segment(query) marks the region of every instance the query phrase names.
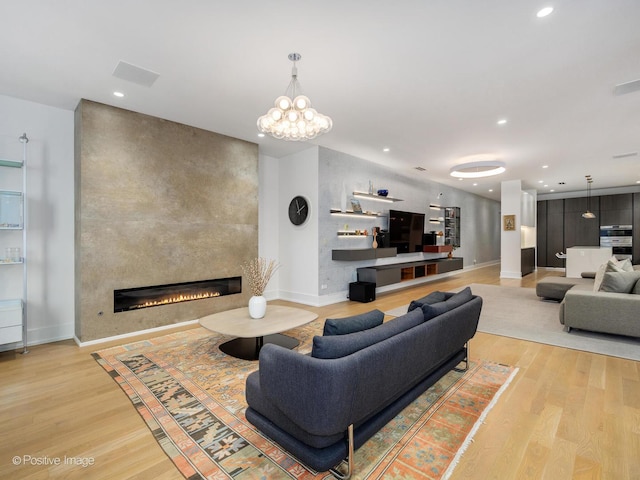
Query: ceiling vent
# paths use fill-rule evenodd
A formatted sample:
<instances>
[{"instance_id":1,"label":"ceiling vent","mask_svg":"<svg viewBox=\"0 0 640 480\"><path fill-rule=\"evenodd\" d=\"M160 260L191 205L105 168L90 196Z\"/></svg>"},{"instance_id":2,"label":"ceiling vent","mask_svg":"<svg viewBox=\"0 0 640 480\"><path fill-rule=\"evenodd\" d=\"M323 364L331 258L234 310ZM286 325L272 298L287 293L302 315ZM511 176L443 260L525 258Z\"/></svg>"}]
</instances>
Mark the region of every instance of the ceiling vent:
<instances>
[{"instance_id":1,"label":"ceiling vent","mask_svg":"<svg viewBox=\"0 0 640 480\"><path fill-rule=\"evenodd\" d=\"M612 158L615 159L619 159L631 157L639 155L638 154L637 150L636 152L631 152L616 154L612 155Z\"/></svg>"},{"instance_id":2,"label":"ceiling vent","mask_svg":"<svg viewBox=\"0 0 640 480\"><path fill-rule=\"evenodd\" d=\"M416 170L419 171L426 171L426 169L420 166L417 166L413 168Z\"/></svg>"},{"instance_id":3,"label":"ceiling vent","mask_svg":"<svg viewBox=\"0 0 640 480\"><path fill-rule=\"evenodd\" d=\"M634 92L640 90L640 79L632 81L615 85L614 89L613 94L617 96Z\"/></svg>"},{"instance_id":4,"label":"ceiling vent","mask_svg":"<svg viewBox=\"0 0 640 480\"><path fill-rule=\"evenodd\" d=\"M160 75L159 74L125 62L120 61L113 72L113 76L134 83L150 88Z\"/></svg>"}]
</instances>

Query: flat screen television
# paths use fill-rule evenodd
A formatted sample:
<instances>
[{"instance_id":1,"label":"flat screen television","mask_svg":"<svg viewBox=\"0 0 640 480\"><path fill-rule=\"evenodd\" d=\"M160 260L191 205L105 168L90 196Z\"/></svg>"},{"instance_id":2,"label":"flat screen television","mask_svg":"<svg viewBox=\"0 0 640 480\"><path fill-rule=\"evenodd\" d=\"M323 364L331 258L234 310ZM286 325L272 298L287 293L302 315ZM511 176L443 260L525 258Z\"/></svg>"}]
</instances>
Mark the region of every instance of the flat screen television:
<instances>
[{"instance_id":1,"label":"flat screen television","mask_svg":"<svg viewBox=\"0 0 640 480\"><path fill-rule=\"evenodd\" d=\"M389 233L390 247L395 247L399 253L423 252L423 238L425 219L425 214L401 211L397 210L389 210Z\"/></svg>"}]
</instances>

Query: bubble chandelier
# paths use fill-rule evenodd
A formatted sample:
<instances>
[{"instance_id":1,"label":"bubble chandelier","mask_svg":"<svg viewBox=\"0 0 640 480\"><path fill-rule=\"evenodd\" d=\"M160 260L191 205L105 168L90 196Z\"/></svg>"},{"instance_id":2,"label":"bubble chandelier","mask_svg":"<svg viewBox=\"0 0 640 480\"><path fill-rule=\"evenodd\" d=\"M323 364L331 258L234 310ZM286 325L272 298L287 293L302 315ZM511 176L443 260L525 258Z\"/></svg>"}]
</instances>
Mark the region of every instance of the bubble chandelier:
<instances>
[{"instance_id":1,"label":"bubble chandelier","mask_svg":"<svg viewBox=\"0 0 640 480\"><path fill-rule=\"evenodd\" d=\"M319 113L312 108L309 98L301 94L301 88L297 76L296 62L301 59L301 55L297 53L292 53L287 56L293 62L292 77L284 95L279 97L275 100L274 105L266 114L258 118L257 127L260 132L268 134L278 139L283 139L289 141L303 141L312 139L332 129L332 121L330 117Z\"/></svg>"}]
</instances>

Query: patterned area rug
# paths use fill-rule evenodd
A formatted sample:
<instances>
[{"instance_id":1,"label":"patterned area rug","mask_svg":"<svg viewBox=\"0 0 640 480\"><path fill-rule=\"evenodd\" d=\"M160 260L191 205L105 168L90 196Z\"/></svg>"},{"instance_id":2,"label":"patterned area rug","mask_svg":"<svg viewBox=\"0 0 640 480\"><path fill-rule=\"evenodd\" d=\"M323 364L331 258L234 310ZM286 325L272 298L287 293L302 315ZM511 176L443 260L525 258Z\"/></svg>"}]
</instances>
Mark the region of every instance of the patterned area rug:
<instances>
[{"instance_id":1,"label":"patterned area rug","mask_svg":"<svg viewBox=\"0 0 640 480\"><path fill-rule=\"evenodd\" d=\"M331 477L327 472L316 472L306 467L252 426L245 418L244 386L247 375L258 368L258 362L240 360L223 354L217 347L228 338L200 328L95 352L93 356L123 389L161 446L182 474L189 479L317 479ZM355 453L355 479L431 479L448 478L464 448L494 403L516 373L518 369L484 362L472 362L471 368L464 373L451 372L408 407ZM322 325L319 320L286 333L302 341L297 350L309 353L312 336L321 333Z\"/></svg>"}]
</instances>

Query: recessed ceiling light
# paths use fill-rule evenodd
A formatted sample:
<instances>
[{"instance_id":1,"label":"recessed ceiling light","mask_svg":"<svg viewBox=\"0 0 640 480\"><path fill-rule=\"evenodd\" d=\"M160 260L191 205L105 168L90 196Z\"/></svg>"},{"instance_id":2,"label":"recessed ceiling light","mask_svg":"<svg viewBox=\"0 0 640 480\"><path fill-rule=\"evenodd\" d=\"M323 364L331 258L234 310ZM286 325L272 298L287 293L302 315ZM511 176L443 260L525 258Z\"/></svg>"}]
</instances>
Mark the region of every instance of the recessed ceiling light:
<instances>
[{"instance_id":1,"label":"recessed ceiling light","mask_svg":"<svg viewBox=\"0 0 640 480\"><path fill-rule=\"evenodd\" d=\"M545 169L549 167L548 165L543 165L542 168Z\"/></svg>"},{"instance_id":2,"label":"recessed ceiling light","mask_svg":"<svg viewBox=\"0 0 640 480\"><path fill-rule=\"evenodd\" d=\"M475 182L474 181L473 186L477 186L479 184Z\"/></svg>"},{"instance_id":3,"label":"recessed ceiling light","mask_svg":"<svg viewBox=\"0 0 640 480\"><path fill-rule=\"evenodd\" d=\"M124 93L123 93L119 91L115 91L114 90L113 95L120 98L124 97Z\"/></svg>"},{"instance_id":4,"label":"recessed ceiling light","mask_svg":"<svg viewBox=\"0 0 640 480\"><path fill-rule=\"evenodd\" d=\"M555 192L555 189L550 189L550 192Z\"/></svg>"},{"instance_id":5,"label":"recessed ceiling light","mask_svg":"<svg viewBox=\"0 0 640 480\"><path fill-rule=\"evenodd\" d=\"M543 180L539 180L538 183L541 184L545 182Z\"/></svg>"},{"instance_id":6,"label":"recessed ceiling light","mask_svg":"<svg viewBox=\"0 0 640 480\"><path fill-rule=\"evenodd\" d=\"M553 7L547 6L549 7L545 7L538 11L536 15L538 18L542 18L547 16L553 12Z\"/></svg>"},{"instance_id":7,"label":"recessed ceiling light","mask_svg":"<svg viewBox=\"0 0 640 480\"><path fill-rule=\"evenodd\" d=\"M390 148L386 147L384 149L383 147L383 152L389 152L390 150Z\"/></svg>"},{"instance_id":8,"label":"recessed ceiling light","mask_svg":"<svg viewBox=\"0 0 640 480\"><path fill-rule=\"evenodd\" d=\"M497 124L500 125L505 125L507 123L507 119L501 119L497 121Z\"/></svg>"},{"instance_id":9,"label":"recessed ceiling light","mask_svg":"<svg viewBox=\"0 0 640 480\"><path fill-rule=\"evenodd\" d=\"M263 133L258 133L258 137L263 138L261 137L265 137L265 134Z\"/></svg>"},{"instance_id":10,"label":"recessed ceiling light","mask_svg":"<svg viewBox=\"0 0 640 480\"><path fill-rule=\"evenodd\" d=\"M640 180L639 180L635 182L638 184L640 184Z\"/></svg>"},{"instance_id":11,"label":"recessed ceiling light","mask_svg":"<svg viewBox=\"0 0 640 480\"><path fill-rule=\"evenodd\" d=\"M496 161L478 161L476 162L471 162L458 165L450 169L450 175L454 177L463 178L478 178L491 176L501 174L506 170L504 162Z\"/></svg>"},{"instance_id":12,"label":"recessed ceiling light","mask_svg":"<svg viewBox=\"0 0 640 480\"><path fill-rule=\"evenodd\" d=\"M550 185L547 184L545 184L544 187L546 188Z\"/></svg>"},{"instance_id":13,"label":"recessed ceiling light","mask_svg":"<svg viewBox=\"0 0 640 480\"><path fill-rule=\"evenodd\" d=\"M487 190L490 192L491 192L495 191L492 189Z\"/></svg>"}]
</instances>

